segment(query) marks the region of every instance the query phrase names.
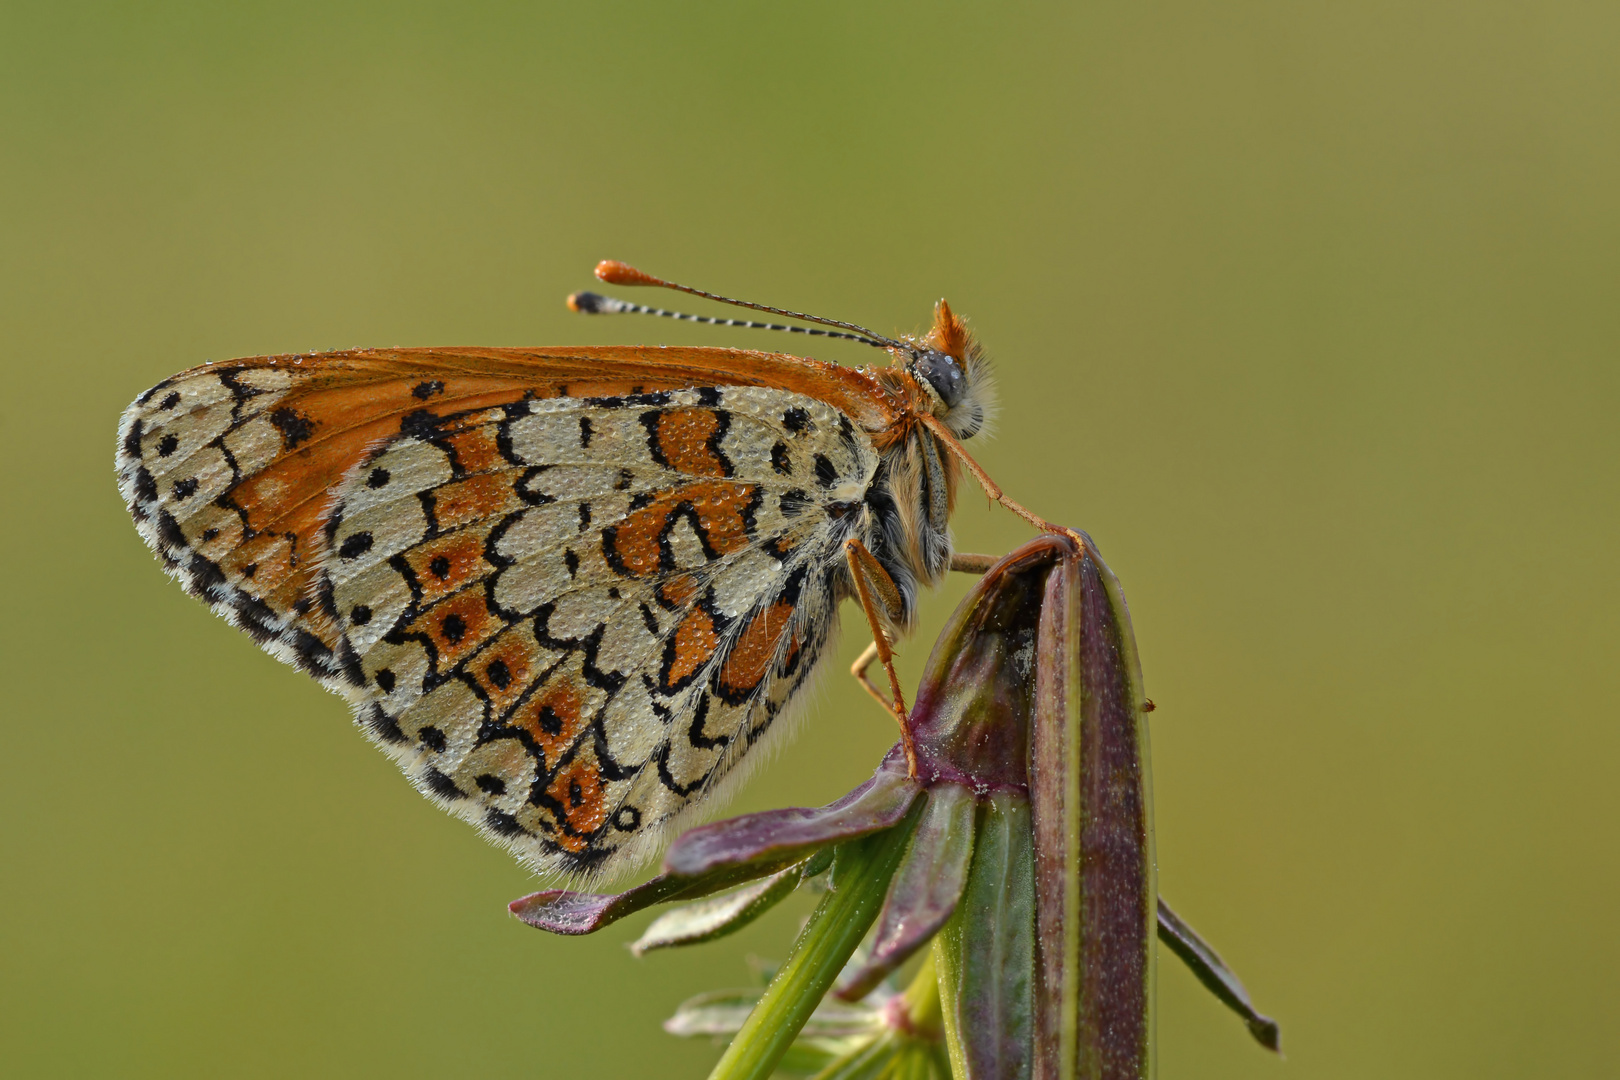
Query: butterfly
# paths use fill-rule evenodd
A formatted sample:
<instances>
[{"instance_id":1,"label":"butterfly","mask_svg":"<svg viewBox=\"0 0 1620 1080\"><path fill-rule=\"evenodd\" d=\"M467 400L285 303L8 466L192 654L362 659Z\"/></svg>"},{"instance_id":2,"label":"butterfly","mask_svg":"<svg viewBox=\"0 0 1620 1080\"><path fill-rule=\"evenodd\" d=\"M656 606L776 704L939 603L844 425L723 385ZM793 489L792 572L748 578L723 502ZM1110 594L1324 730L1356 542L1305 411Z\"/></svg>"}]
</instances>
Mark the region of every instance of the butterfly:
<instances>
[{"instance_id":1,"label":"butterfly","mask_svg":"<svg viewBox=\"0 0 1620 1080\"><path fill-rule=\"evenodd\" d=\"M891 366L859 369L778 353L711 347L402 348L265 356L204 364L157 383L124 411L119 429L118 482L138 531L173 577L266 649L348 699L360 725L431 799L469 821L541 874L604 877L643 861L686 814L724 798L747 751L782 730L830 650L841 600L859 599L875 637L854 673L897 718L905 715L889 642L913 623L920 588L937 584L954 562L949 529L961 462L992 497L1042 528L1051 527L1005 496L961 448L988 422L995 401L986 362L971 333L943 300L924 338L895 340L846 323L720 297L604 261L596 274L609 284L661 286L814 324L810 327L686 315L585 292L569 297L570 308L592 314L637 313L851 339L889 351ZM875 658L883 663L892 693L886 698L864 675ZM983 557L956 558L960 569L984 569Z\"/></svg>"}]
</instances>

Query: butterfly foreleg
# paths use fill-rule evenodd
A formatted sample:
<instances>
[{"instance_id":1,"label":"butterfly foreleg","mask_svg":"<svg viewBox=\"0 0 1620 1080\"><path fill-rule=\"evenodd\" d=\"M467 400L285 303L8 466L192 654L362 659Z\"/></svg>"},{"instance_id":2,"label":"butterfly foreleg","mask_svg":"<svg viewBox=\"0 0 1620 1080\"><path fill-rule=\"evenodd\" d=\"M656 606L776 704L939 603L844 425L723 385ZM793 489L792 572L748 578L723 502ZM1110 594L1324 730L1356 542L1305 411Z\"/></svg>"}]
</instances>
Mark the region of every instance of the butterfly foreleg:
<instances>
[{"instance_id":1,"label":"butterfly foreleg","mask_svg":"<svg viewBox=\"0 0 1620 1080\"><path fill-rule=\"evenodd\" d=\"M921 418L922 423L961 461L987 496L1040 530L1065 535L1085 547L1087 541L1081 534L1069 528L1052 523L1038 516L1008 496L967 452L955 435L937 418L930 415Z\"/></svg>"},{"instance_id":2,"label":"butterfly foreleg","mask_svg":"<svg viewBox=\"0 0 1620 1080\"><path fill-rule=\"evenodd\" d=\"M852 668L852 672L873 697L885 706L900 726L903 747L911 775L916 773L915 753L908 726L908 711L893 663L893 654L887 628L903 614L903 600L898 587L876 558L858 539L851 537L845 541L844 548L856 593L873 635L873 643ZM868 653L873 653L882 664L891 689L892 701L887 701L865 675L872 661Z\"/></svg>"}]
</instances>

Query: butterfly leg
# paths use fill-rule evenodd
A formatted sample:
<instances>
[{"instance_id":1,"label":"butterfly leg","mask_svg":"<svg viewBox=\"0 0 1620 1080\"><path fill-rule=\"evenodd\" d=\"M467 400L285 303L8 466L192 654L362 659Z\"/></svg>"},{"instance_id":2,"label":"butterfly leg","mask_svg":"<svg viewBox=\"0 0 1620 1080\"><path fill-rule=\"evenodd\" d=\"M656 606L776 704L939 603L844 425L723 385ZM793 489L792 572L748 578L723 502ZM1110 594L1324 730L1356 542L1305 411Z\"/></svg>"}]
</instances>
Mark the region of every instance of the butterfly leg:
<instances>
[{"instance_id":1,"label":"butterfly leg","mask_svg":"<svg viewBox=\"0 0 1620 1080\"><path fill-rule=\"evenodd\" d=\"M856 592L873 634L873 642L852 669L852 673L900 724L902 742L910 774L916 774L915 752L908 725L908 712L899 680L893 666L893 655L886 626L903 612L903 600L894 581L865 546L853 537L845 541L844 548ZM891 689L892 703L885 700L866 676L871 660L866 653L873 653L882 664Z\"/></svg>"},{"instance_id":2,"label":"butterfly leg","mask_svg":"<svg viewBox=\"0 0 1620 1080\"><path fill-rule=\"evenodd\" d=\"M886 712L892 713L893 706L891 702L869 677L869 668L879 657L879 650L875 637L851 667L851 674L857 680L870 696L880 704Z\"/></svg>"},{"instance_id":3,"label":"butterfly leg","mask_svg":"<svg viewBox=\"0 0 1620 1080\"><path fill-rule=\"evenodd\" d=\"M951 555L949 566L949 571L981 575L986 573L1001 557L990 555L956 552Z\"/></svg>"},{"instance_id":4,"label":"butterfly leg","mask_svg":"<svg viewBox=\"0 0 1620 1080\"><path fill-rule=\"evenodd\" d=\"M997 502L1040 530L1065 535L1080 544L1082 548L1087 547L1085 538L1074 530L1048 522L1009 497L1001 489L966 451L954 434L936 417L926 415L921 421L935 436L941 440L964 465L989 498Z\"/></svg>"}]
</instances>

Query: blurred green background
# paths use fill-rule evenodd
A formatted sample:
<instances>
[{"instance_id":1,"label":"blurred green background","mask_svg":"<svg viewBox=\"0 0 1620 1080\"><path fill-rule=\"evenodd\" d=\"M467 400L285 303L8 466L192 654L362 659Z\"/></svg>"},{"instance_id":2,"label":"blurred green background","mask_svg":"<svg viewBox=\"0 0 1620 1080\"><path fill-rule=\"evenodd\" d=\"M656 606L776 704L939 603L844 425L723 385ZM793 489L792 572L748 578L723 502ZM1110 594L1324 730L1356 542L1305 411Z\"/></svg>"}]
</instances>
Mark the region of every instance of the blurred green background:
<instances>
[{"instance_id":1,"label":"blurred green background","mask_svg":"<svg viewBox=\"0 0 1620 1080\"><path fill-rule=\"evenodd\" d=\"M503 905L533 885L507 857L429 805L351 727L341 701L269 658L165 579L127 521L111 476L117 412L151 382L207 358L351 345L690 342L783 347L771 335L569 316L561 301L606 256L708 287L903 332L922 329L939 294L969 316L999 364L1003 421L980 459L1019 500L1093 533L1130 595L1151 696L1162 890L1282 1021L1288 1061L1278 1064L1169 957L1160 976L1163 1078L1614 1076L1620 951L1611 911L1620 897L1619 617L1620 11L1614 4L1408 1L1306 5L1245 1L1130 5L403 4L0 6L0 323L6 757L0 801L0 1070L18 1076L702 1076L717 1050L665 1036L657 1023L692 992L746 982L746 955L783 956L800 912L782 909L728 943L636 961L625 950L646 916L590 940L552 940L509 919ZM800 737L733 805L820 804L864 777L893 736L882 715L837 674ZM970 494L956 517L961 549L1005 551L1028 532ZM911 682L965 581L930 599L901 669ZM819 345L815 355L872 363L858 346Z\"/></svg>"}]
</instances>

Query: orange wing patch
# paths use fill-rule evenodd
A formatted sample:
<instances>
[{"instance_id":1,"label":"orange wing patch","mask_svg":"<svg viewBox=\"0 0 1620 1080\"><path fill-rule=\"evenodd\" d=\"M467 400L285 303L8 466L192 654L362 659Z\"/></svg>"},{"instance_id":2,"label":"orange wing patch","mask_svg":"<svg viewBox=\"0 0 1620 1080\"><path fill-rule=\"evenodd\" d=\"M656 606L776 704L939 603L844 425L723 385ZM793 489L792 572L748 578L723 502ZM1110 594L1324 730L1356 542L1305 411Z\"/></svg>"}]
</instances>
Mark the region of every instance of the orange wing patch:
<instances>
[{"instance_id":1,"label":"orange wing patch","mask_svg":"<svg viewBox=\"0 0 1620 1080\"><path fill-rule=\"evenodd\" d=\"M607 819L608 809L601 769L589 747L584 747L579 755L558 772L545 792L560 807L566 826L557 841L566 849L575 852L583 850L589 838Z\"/></svg>"},{"instance_id":2,"label":"orange wing patch","mask_svg":"<svg viewBox=\"0 0 1620 1080\"><path fill-rule=\"evenodd\" d=\"M693 608L681 622L669 640L661 682L666 689L673 690L683 686L694 674L705 666L718 648L720 641L714 616L701 605Z\"/></svg>"},{"instance_id":3,"label":"orange wing patch","mask_svg":"<svg viewBox=\"0 0 1620 1080\"><path fill-rule=\"evenodd\" d=\"M515 491L515 478L509 473L489 472L446 484L434 490L435 514L440 530L456 529L477 520L497 517L523 505L523 501Z\"/></svg>"},{"instance_id":4,"label":"orange wing patch","mask_svg":"<svg viewBox=\"0 0 1620 1080\"><path fill-rule=\"evenodd\" d=\"M655 590L655 597L660 605L671 611L684 608L697 594L699 588L696 579L691 574L677 574L660 583Z\"/></svg>"},{"instance_id":5,"label":"orange wing patch","mask_svg":"<svg viewBox=\"0 0 1620 1080\"><path fill-rule=\"evenodd\" d=\"M670 468L690 475L724 477L732 474L732 466L720 452L718 443L725 430L719 415L709 409L671 409L655 414L650 425L651 448L655 459Z\"/></svg>"},{"instance_id":6,"label":"orange wing patch","mask_svg":"<svg viewBox=\"0 0 1620 1080\"><path fill-rule=\"evenodd\" d=\"M544 655L534 641L530 627L525 622L511 627L499 635L469 667L490 704L493 715L504 715L521 697L540 673ZM578 718L577 702L572 714Z\"/></svg>"},{"instance_id":7,"label":"orange wing patch","mask_svg":"<svg viewBox=\"0 0 1620 1080\"><path fill-rule=\"evenodd\" d=\"M544 756L545 768L555 768L557 760L569 749L584 730L587 724L581 697L570 679L566 677L556 677L521 708L510 723L528 733Z\"/></svg>"},{"instance_id":8,"label":"orange wing patch","mask_svg":"<svg viewBox=\"0 0 1620 1080\"><path fill-rule=\"evenodd\" d=\"M645 505L629 513L621 522L602 531L603 556L614 570L628 577L648 577L662 569L674 569L664 560L664 547L670 532L682 515L690 521L708 560L739 550L749 544L753 531L751 516L759 493L754 485L715 481L700 481L661 492Z\"/></svg>"},{"instance_id":9,"label":"orange wing patch","mask_svg":"<svg viewBox=\"0 0 1620 1080\"><path fill-rule=\"evenodd\" d=\"M485 536L480 532L463 532L449 533L420 544L403 554L421 590L420 605L424 607L465 588L474 581L487 575L492 568L483 558Z\"/></svg>"},{"instance_id":10,"label":"orange wing patch","mask_svg":"<svg viewBox=\"0 0 1620 1080\"><path fill-rule=\"evenodd\" d=\"M721 669L718 687L728 700L739 701L751 694L765 677L776 655L778 644L790 621L795 607L783 600L757 613L738 638Z\"/></svg>"},{"instance_id":11,"label":"orange wing patch","mask_svg":"<svg viewBox=\"0 0 1620 1080\"><path fill-rule=\"evenodd\" d=\"M408 625L403 636L423 635L432 645L437 658L436 671L447 671L473 652L503 625L490 616L481 591L456 595L419 615Z\"/></svg>"}]
</instances>

